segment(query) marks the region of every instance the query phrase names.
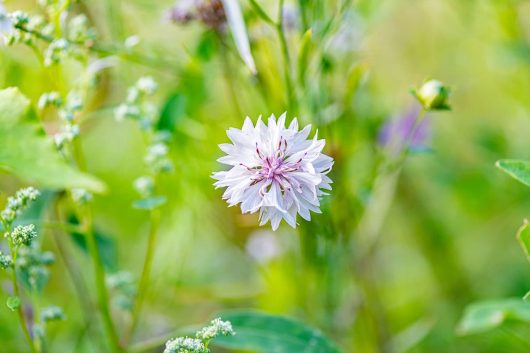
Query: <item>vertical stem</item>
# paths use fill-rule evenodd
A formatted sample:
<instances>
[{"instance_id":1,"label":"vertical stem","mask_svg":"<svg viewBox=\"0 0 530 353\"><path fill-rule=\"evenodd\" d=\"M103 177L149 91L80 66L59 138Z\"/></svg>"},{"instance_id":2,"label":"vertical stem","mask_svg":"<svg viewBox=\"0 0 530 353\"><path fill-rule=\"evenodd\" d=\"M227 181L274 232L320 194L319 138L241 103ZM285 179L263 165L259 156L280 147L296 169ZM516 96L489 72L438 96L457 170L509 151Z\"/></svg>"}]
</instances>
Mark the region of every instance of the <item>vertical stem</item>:
<instances>
[{"instance_id":1,"label":"vertical stem","mask_svg":"<svg viewBox=\"0 0 530 353\"><path fill-rule=\"evenodd\" d=\"M111 342L113 352L117 353L122 352L117 331L114 325L110 312L108 301L108 295L105 280L105 274L102 265L101 256L93 229L92 210L87 206L85 220L85 232L88 248L92 258L93 268L97 293L99 308L101 312L105 329Z\"/></svg>"},{"instance_id":2,"label":"vertical stem","mask_svg":"<svg viewBox=\"0 0 530 353\"><path fill-rule=\"evenodd\" d=\"M222 38L218 36L219 40L219 44L221 48L221 57L223 69L223 73L228 87L230 96L232 100L234 107L238 117L242 117L243 115L237 96L233 79L233 70L231 70L230 64Z\"/></svg>"},{"instance_id":3,"label":"vertical stem","mask_svg":"<svg viewBox=\"0 0 530 353\"><path fill-rule=\"evenodd\" d=\"M155 251L160 219L160 212L155 209L150 212L150 227L146 253L143 265L137 296L133 310L132 315L131 323L127 332L124 338L124 343L127 344L134 333L140 317L142 308L146 293L150 280L151 269Z\"/></svg>"},{"instance_id":4,"label":"vertical stem","mask_svg":"<svg viewBox=\"0 0 530 353\"><path fill-rule=\"evenodd\" d=\"M293 81L291 75L292 68L291 64L291 60L288 47L287 40L285 35L283 23L284 18L283 14L284 0L280 0L279 3L278 17L278 21L275 26L280 43L283 60L284 68L284 74L287 93L287 102L289 110L291 110L296 114L297 107Z\"/></svg>"},{"instance_id":5,"label":"vertical stem","mask_svg":"<svg viewBox=\"0 0 530 353\"><path fill-rule=\"evenodd\" d=\"M376 348L380 352L389 352L393 349L388 345L389 337L389 331L383 305L379 297L377 286L374 282L377 276L374 272L374 254L381 234L381 230L394 198L397 183L403 165L408 155L410 146L419 127L425 116L426 111L422 109L418 114L413 127L400 146L400 152L397 157L390 156L382 164L374 183L374 188L372 200L367 207L365 213L359 223L357 231L360 238L359 243L364 245L361 249L357 260L359 283L363 290L363 302L367 315L370 315L374 323Z\"/></svg>"},{"instance_id":6,"label":"vertical stem","mask_svg":"<svg viewBox=\"0 0 530 353\"><path fill-rule=\"evenodd\" d=\"M119 337L110 312L107 287L105 280L105 273L102 264L101 256L94 231L93 226L93 218L91 206L87 205L84 210L85 216L84 231L88 249L92 259L93 268L98 301L99 310L102 316L105 331L111 342L112 351L115 353L123 352L120 343ZM79 169L82 171L86 170L86 161L82 149L80 137L74 140L73 147L74 156Z\"/></svg>"},{"instance_id":7,"label":"vertical stem","mask_svg":"<svg viewBox=\"0 0 530 353\"><path fill-rule=\"evenodd\" d=\"M31 349L32 353L38 353L35 344L29 331L25 316L23 310L22 304L21 303L17 309L17 312L20 324L25 337ZM10 251L12 255L13 259L13 273L12 278L13 292L15 297L20 298L20 294L18 286L16 261L17 259L17 249L9 242ZM11 231L8 228L7 231Z\"/></svg>"},{"instance_id":8,"label":"vertical stem","mask_svg":"<svg viewBox=\"0 0 530 353\"><path fill-rule=\"evenodd\" d=\"M89 293L81 270L80 270L78 262L76 262L71 252L71 249L68 248L67 243L61 240L57 231L52 231L52 238L58 251L59 255L64 263L68 275L72 281L80 305L82 310L87 330L96 330L94 323L93 303L88 294ZM54 206L55 216L59 224L63 224L59 208L59 198L55 200ZM67 229L62 230L65 235L71 232L71 231ZM101 342L97 342L101 345ZM100 349L103 347L97 347Z\"/></svg>"}]
</instances>

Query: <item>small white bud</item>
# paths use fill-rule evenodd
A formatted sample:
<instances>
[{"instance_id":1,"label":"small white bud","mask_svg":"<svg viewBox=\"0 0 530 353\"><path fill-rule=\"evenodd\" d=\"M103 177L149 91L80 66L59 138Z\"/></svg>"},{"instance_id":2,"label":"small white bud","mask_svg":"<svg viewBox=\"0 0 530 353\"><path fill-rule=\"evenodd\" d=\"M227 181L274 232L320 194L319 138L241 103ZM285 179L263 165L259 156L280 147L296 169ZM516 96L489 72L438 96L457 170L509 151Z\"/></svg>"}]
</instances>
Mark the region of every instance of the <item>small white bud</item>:
<instances>
[{"instance_id":1,"label":"small white bud","mask_svg":"<svg viewBox=\"0 0 530 353\"><path fill-rule=\"evenodd\" d=\"M412 92L423 106L425 110L447 110L451 108L448 104L448 100L450 91L448 87L444 86L440 81L435 80L431 80L426 82L417 90Z\"/></svg>"}]
</instances>

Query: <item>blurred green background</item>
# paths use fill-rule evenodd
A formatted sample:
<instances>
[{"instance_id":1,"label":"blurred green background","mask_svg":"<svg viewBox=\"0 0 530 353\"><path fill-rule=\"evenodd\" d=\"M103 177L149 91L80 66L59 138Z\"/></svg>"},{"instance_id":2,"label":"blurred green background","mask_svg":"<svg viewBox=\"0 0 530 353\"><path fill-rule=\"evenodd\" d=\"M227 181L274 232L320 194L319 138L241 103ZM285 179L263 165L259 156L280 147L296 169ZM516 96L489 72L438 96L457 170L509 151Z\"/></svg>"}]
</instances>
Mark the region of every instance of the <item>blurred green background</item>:
<instances>
[{"instance_id":1,"label":"blurred green background","mask_svg":"<svg viewBox=\"0 0 530 353\"><path fill-rule=\"evenodd\" d=\"M287 112L289 121L295 115L304 123L313 123L327 143L325 152L337 160L330 177L335 181L331 195L323 200L323 215L315 215L312 222L300 221L300 231L284 225L274 234L267 225L259 229L256 215L241 215L238 208L228 208L212 185L211 173L224 168L215 161L222 155L216 144L227 142L225 129L241 126L245 116L280 114L287 110L280 48L276 34L241 0L259 76L253 77L238 57L229 33L219 36L198 22L180 26L163 19L172 1L122 0L91 0L74 5L75 11L87 14L103 43L122 42L133 34L141 39L136 49L149 59L142 65L126 58L106 72L90 102L91 114L80 129L89 172L108 184L108 193L94 197L95 225L108 240L109 256L116 260L112 270L129 271L138 279L148 231L148 213L130 207L137 196L131 183L144 172L145 144L135 122L115 122L113 110L140 76L152 75L162 87L156 97L163 123L173 133L170 148L176 171L162 178L160 189L170 200L164 207L151 284L136 341L162 336L181 327L204 322L216 312L229 308L253 308L297 318L329 335L347 352L429 352L530 352L529 330L516 325L474 336L459 336L455 329L466 305L480 299L524 296L530 285L530 270L514 236L530 208L530 191L495 169L496 159L530 157L530 2L510 0L468 0L302 1L290 3L296 24L285 32L295 67L305 29L313 27L313 41L306 70L296 78L298 105ZM357 227L374 187L374 179L383 151L377 142L383 124L418 105L408 91L431 77L450 85L452 111L429 114L432 137L429 150L411 155L405 164L375 248L366 261L357 250L365 245ZM53 352L97 351L86 338L79 301L59 255L44 300L62 305L69 320L49 327ZM0 86L17 86L36 104L39 96L52 88L49 78L27 46L0 47ZM58 253L53 236L72 251L92 294L90 260L65 233L43 230L44 248ZM11 311L0 309L0 352L22 352L22 337ZM3 174L0 183L4 198L26 182ZM5 1L7 10L23 9L31 13L38 9L32 0ZM80 69L74 61L65 63L66 82L73 82ZM277 1L261 1L264 8L275 17ZM46 117L46 129L53 132L55 117ZM117 322L125 322L126 314L116 309Z\"/></svg>"}]
</instances>

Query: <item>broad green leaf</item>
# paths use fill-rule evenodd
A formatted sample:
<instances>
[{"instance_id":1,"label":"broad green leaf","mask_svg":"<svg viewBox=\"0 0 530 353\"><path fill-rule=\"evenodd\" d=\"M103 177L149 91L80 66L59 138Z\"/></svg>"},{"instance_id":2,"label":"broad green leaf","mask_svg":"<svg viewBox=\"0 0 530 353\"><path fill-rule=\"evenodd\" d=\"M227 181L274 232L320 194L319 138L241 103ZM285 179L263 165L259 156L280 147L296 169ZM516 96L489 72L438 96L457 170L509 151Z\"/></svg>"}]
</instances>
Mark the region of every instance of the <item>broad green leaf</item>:
<instances>
[{"instance_id":1,"label":"broad green leaf","mask_svg":"<svg viewBox=\"0 0 530 353\"><path fill-rule=\"evenodd\" d=\"M152 197L144 199L134 201L133 203L133 207L139 209L147 210L151 210L161 206L166 203L167 199L163 196L159 196L161 197Z\"/></svg>"},{"instance_id":2,"label":"broad green leaf","mask_svg":"<svg viewBox=\"0 0 530 353\"><path fill-rule=\"evenodd\" d=\"M17 310L20 306L21 305L21 301L19 297L15 296L9 296L7 299L6 304L10 310L11 309L13 311Z\"/></svg>"},{"instance_id":3,"label":"broad green leaf","mask_svg":"<svg viewBox=\"0 0 530 353\"><path fill-rule=\"evenodd\" d=\"M257 74L255 63L251 53L249 41L246 29L239 2L239 0L222 0L223 6L226 13L227 21L229 26L238 51L242 59L253 74Z\"/></svg>"},{"instance_id":4,"label":"broad green leaf","mask_svg":"<svg viewBox=\"0 0 530 353\"><path fill-rule=\"evenodd\" d=\"M28 181L34 182L40 186L56 189L71 188L83 188L95 192L103 192L104 184L94 177L78 171L67 163L56 149L51 139L46 136L30 106L29 100L22 95L17 88L9 88L0 91L0 168Z\"/></svg>"},{"instance_id":5,"label":"broad green leaf","mask_svg":"<svg viewBox=\"0 0 530 353\"><path fill-rule=\"evenodd\" d=\"M461 320L458 326L458 332L463 335L478 333L487 331L496 328L506 322L513 321L520 321L530 323L530 303L521 299L509 299L494 301L481 302L473 304L467 307Z\"/></svg>"},{"instance_id":6,"label":"broad green leaf","mask_svg":"<svg viewBox=\"0 0 530 353\"><path fill-rule=\"evenodd\" d=\"M519 160L501 160L496 162L496 166L520 182L530 187L530 162Z\"/></svg>"},{"instance_id":7,"label":"broad green leaf","mask_svg":"<svg viewBox=\"0 0 530 353\"><path fill-rule=\"evenodd\" d=\"M528 292L527 292L523 298L523 300L527 301L530 300L530 291Z\"/></svg>"},{"instance_id":8,"label":"broad green leaf","mask_svg":"<svg viewBox=\"0 0 530 353\"><path fill-rule=\"evenodd\" d=\"M236 336L217 337L213 343L218 346L234 349L245 350L260 353L336 353L341 351L327 338L320 332L297 321L284 317L271 315L253 311L233 311L221 313L219 317L232 323Z\"/></svg>"},{"instance_id":9,"label":"broad green leaf","mask_svg":"<svg viewBox=\"0 0 530 353\"><path fill-rule=\"evenodd\" d=\"M517 233L517 238L519 241L528 260L530 261L530 231L529 224L528 220L525 219L523 224L519 229Z\"/></svg>"}]
</instances>

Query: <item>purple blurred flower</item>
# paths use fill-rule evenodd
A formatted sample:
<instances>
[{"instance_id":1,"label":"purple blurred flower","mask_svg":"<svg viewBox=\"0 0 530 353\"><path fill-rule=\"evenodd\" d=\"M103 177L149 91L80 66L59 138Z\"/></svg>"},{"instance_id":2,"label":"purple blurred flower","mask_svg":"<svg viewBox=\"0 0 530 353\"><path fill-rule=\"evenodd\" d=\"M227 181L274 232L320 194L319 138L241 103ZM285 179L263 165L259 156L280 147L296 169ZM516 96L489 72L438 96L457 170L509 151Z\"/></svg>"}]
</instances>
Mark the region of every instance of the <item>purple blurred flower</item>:
<instances>
[{"instance_id":1,"label":"purple blurred flower","mask_svg":"<svg viewBox=\"0 0 530 353\"><path fill-rule=\"evenodd\" d=\"M223 5L222 0L179 0L167 11L165 17L170 21L174 23L183 25L195 20L197 20L206 26L221 32L223 31L226 23L226 16Z\"/></svg>"},{"instance_id":2,"label":"purple blurred flower","mask_svg":"<svg viewBox=\"0 0 530 353\"><path fill-rule=\"evenodd\" d=\"M378 142L381 146L388 149L394 153L398 153L404 148L406 143L409 143L409 148L412 150L423 150L429 147L431 136L431 124L428 116L425 116L416 129L414 130L415 123L419 113L419 109L415 108L409 110L407 113L390 120L382 126L379 133Z\"/></svg>"},{"instance_id":3,"label":"purple blurred flower","mask_svg":"<svg viewBox=\"0 0 530 353\"><path fill-rule=\"evenodd\" d=\"M348 11L344 16L340 25L335 34L331 39L328 45L331 54L339 56L355 53L361 49L362 40L364 35L364 26L361 15L354 11Z\"/></svg>"},{"instance_id":4,"label":"purple blurred flower","mask_svg":"<svg viewBox=\"0 0 530 353\"><path fill-rule=\"evenodd\" d=\"M283 24L284 30L289 31L293 31L297 30L300 26L301 23L300 18L300 13L298 7L295 6L291 4L285 4L282 11L283 11Z\"/></svg>"},{"instance_id":5,"label":"purple blurred flower","mask_svg":"<svg viewBox=\"0 0 530 353\"><path fill-rule=\"evenodd\" d=\"M170 9L168 9L165 16L169 21L180 24L185 24L189 22L195 18L195 13L194 13L196 6L196 0L180 0L175 3Z\"/></svg>"}]
</instances>

